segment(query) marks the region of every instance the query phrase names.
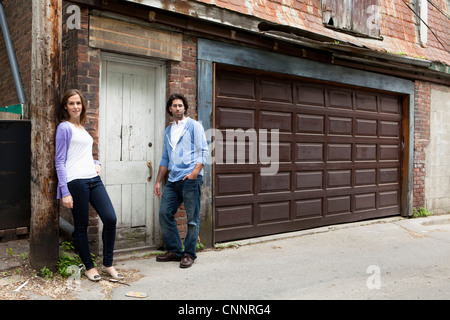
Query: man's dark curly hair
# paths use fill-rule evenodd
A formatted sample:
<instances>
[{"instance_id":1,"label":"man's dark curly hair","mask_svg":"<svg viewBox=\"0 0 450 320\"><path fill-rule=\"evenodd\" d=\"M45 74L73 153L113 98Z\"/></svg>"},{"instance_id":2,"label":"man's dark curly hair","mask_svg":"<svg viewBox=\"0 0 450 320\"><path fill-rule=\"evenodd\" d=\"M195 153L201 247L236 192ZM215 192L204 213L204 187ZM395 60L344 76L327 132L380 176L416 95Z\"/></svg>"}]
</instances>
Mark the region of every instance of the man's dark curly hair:
<instances>
[{"instance_id":1,"label":"man's dark curly hair","mask_svg":"<svg viewBox=\"0 0 450 320\"><path fill-rule=\"evenodd\" d=\"M179 99L183 101L184 106L185 110L184 114L187 115L187 111L189 107L188 102L184 95L183 94L175 93L169 97L169 98L166 105L166 110L169 115L172 116L172 111L171 113L170 108L174 100Z\"/></svg>"}]
</instances>

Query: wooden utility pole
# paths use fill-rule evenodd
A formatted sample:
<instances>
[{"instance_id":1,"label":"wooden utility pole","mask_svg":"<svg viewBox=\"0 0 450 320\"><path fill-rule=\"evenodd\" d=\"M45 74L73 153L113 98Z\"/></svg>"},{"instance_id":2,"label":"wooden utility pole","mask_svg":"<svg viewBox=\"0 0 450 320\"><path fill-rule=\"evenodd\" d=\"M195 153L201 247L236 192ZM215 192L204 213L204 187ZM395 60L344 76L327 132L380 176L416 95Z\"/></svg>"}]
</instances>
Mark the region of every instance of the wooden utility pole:
<instances>
[{"instance_id":1,"label":"wooden utility pole","mask_svg":"<svg viewBox=\"0 0 450 320\"><path fill-rule=\"evenodd\" d=\"M30 240L30 261L33 268L40 271L43 267L54 269L58 260L59 248L59 221L56 194L57 179L54 166L55 144L56 117L60 96L61 54L61 35L62 5L61 0L32 0L32 56L30 112L31 122L31 207Z\"/></svg>"}]
</instances>

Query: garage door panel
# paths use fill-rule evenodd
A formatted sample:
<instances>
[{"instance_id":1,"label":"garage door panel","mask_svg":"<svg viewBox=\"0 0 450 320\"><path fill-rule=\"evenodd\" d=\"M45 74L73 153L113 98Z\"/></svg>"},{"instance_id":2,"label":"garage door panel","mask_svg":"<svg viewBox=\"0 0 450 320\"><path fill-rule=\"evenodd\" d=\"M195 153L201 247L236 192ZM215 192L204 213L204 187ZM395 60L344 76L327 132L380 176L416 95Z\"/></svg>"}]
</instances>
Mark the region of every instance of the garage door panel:
<instances>
[{"instance_id":1,"label":"garage door panel","mask_svg":"<svg viewBox=\"0 0 450 320\"><path fill-rule=\"evenodd\" d=\"M351 187L352 185L352 171L350 170L328 170L327 173L327 178L326 187L329 188L336 188Z\"/></svg>"},{"instance_id":2,"label":"garage door panel","mask_svg":"<svg viewBox=\"0 0 450 320\"><path fill-rule=\"evenodd\" d=\"M401 111L401 105L399 99L400 98L384 97L380 97L380 113L384 113L391 114L400 115Z\"/></svg>"},{"instance_id":3,"label":"garage door panel","mask_svg":"<svg viewBox=\"0 0 450 320\"><path fill-rule=\"evenodd\" d=\"M297 128L296 132L298 133L311 134L319 134L323 135L325 132L325 118L323 115L303 114L297 114Z\"/></svg>"},{"instance_id":4,"label":"garage door panel","mask_svg":"<svg viewBox=\"0 0 450 320\"><path fill-rule=\"evenodd\" d=\"M355 110L359 111L372 112L376 112L378 111L377 104L377 96L375 95L370 95L357 93L355 96L356 96Z\"/></svg>"},{"instance_id":5,"label":"garage door panel","mask_svg":"<svg viewBox=\"0 0 450 320\"><path fill-rule=\"evenodd\" d=\"M276 221L289 220L290 216L290 203L288 200L283 202L267 203L263 203L259 204L259 219L260 217L259 223L263 223Z\"/></svg>"},{"instance_id":6,"label":"garage door panel","mask_svg":"<svg viewBox=\"0 0 450 320\"><path fill-rule=\"evenodd\" d=\"M352 145L350 144L340 144L335 143L331 144L327 144L327 161L341 161L339 162L345 161L347 162L352 160Z\"/></svg>"},{"instance_id":7,"label":"garage door panel","mask_svg":"<svg viewBox=\"0 0 450 320\"><path fill-rule=\"evenodd\" d=\"M282 164L284 162L288 163L291 163L292 161L292 143L288 142L279 142L279 160Z\"/></svg>"},{"instance_id":8,"label":"garage door panel","mask_svg":"<svg viewBox=\"0 0 450 320\"><path fill-rule=\"evenodd\" d=\"M380 160L385 161L398 161L400 157L399 149L399 145L381 145L379 146L380 152Z\"/></svg>"},{"instance_id":9,"label":"garage door panel","mask_svg":"<svg viewBox=\"0 0 450 320\"><path fill-rule=\"evenodd\" d=\"M337 90L333 90L331 89L327 91L328 101L329 102L328 107L331 108L335 108L352 110L353 109L352 102L352 95L351 91Z\"/></svg>"},{"instance_id":10,"label":"garage door panel","mask_svg":"<svg viewBox=\"0 0 450 320\"><path fill-rule=\"evenodd\" d=\"M277 129L281 132L292 132L292 113L273 112L267 111L261 111L260 116L260 129Z\"/></svg>"},{"instance_id":11,"label":"garage door panel","mask_svg":"<svg viewBox=\"0 0 450 320\"><path fill-rule=\"evenodd\" d=\"M377 161L377 145L375 144L356 144L355 147L356 150L355 155L356 153L355 161Z\"/></svg>"},{"instance_id":12,"label":"garage door panel","mask_svg":"<svg viewBox=\"0 0 450 320\"><path fill-rule=\"evenodd\" d=\"M237 74L219 66L216 70L221 88L215 97L215 127L220 129L224 137L228 129L253 129L259 139L259 129L277 129L279 133L279 166L275 175L261 176L261 162L238 164L236 156L232 158L232 163L214 164L215 176L214 183L215 240L222 241L292 231L338 223L348 222L400 214L401 184L401 147L402 121L401 110L402 98L395 95L334 84L321 83L299 79L289 79L261 74L255 75ZM234 145L234 154L240 146L248 158L250 151L250 141L241 145ZM248 92L243 94L241 89L234 97L233 86L240 87L240 75ZM258 143L257 150L261 148L270 149L266 142ZM226 148L226 143L222 143L223 158L228 155Z\"/></svg>"},{"instance_id":13,"label":"garage door panel","mask_svg":"<svg viewBox=\"0 0 450 320\"><path fill-rule=\"evenodd\" d=\"M246 205L254 202L255 198L256 197L252 194L235 194L231 195L215 196L215 204L216 208L224 207L229 206L233 206Z\"/></svg>"},{"instance_id":14,"label":"garage door panel","mask_svg":"<svg viewBox=\"0 0 450 320\"><path fill-rule=\"evenodd\" d=\"M379 194L379 207L381 208L386 207L399 206L399 193L396 189L391 191L381 192Z\"/></svg>"},{"instance_id":15,"label":"garage door panel","mask_svg":"<svg viewBox=\"0 0 450 320\"><path fill-rule=\"evenodd\" d=\"M287 191L291 190L291 173L289 172L279 172L279 173L269 176L260 176L260 180L259 178L260 184L259 191L262 192L268 192Z\"/></svg>"},{"instance_id":16,"label":"garage door panel","mask_svg":"<svg viewBox=\"0 0 450 320\"><path fill-rule=\"evenodd\" d=\"M356 122L355 135L358 137L377 137L378 133L378 127L377 120L369 119L358 119L357 117Z\"/></svg>"},{"instance_id":17,"label":"garage door panel","mask_svg":"<svg viewBox=\"0 0 450 320\"><path fill-rule=\"evenodd\" d=\"M295 201L295 217L304 219L305 218L318 217L322 217L323 215L323 198L315 198L313 199L309 199L299 200Z\"/></svg>"},{"instance_id":18,"label":"garage door panel","mask_svg":"<svg viewBox=\"0 0 450 320\"><path fill-rule=\"evenodd\" d=\"M319 189L323 189L323 178L324 174L323 170L319 171L306 171L296 172L296 190L306 190Z\"/></svg>"},{"instance_id":19,"label":"garage door panel","mask_svg":"<svg viewBox=\"0 0 450 320\"><path fill-rule=\"evenodd\" d=\"M376 209L376 193L370 193L366 194L358 194L354 196L354 209L355 211L374 210Z\"/></svg>"},{"instance_id":20,"label":"garage door panel","mask_svg":"<svg viewBox=\"0 0 450 320\"><path fill-rule=\"evenodd\" d=\"M238 174L235 173L231 174L216 174L216 181L217 195L244 194L246 193L253 194L253 174L247 174L249 173L242 174Z\"/></svg>"},{"instance_id":21,"label":"garage door panel","mask_svg":"<svg viewBox=\"0 0 450 320\"><path fill-rule=\"evenodd\" d=\"M297 104L306 105L306 106L323 107L325 106L324 93L324 88L319 86L297 85L296 89L297 95Z\"/></svg>"},{"instance_id":22,"label":"garage door panel","mask_svg":"<svg viewBox=\"0 0 450 320\"><path fill-rule=\"evenodd\" d=\"M226 164L256 164L258 160L258 145L254 143L251 139L252 135L236 135L232 132L228 137L226 132L222 135L225 142L217 142L216 148L217 156L222 150L222 158L219 160L217 157L216 160Z\"/></svg>"},{"instance_id":23,"label":"garage door panel","mask_svg":"<svg viewBox=\"0 0 450 320\"><path fill-rule=\"evenodd\" d=\"M241 75L238 77L229 74L227 75L218 75L216 81L216 86L217 96L224 99L238 99L255 100L256 97L255 92L255 85L253 77L245 77L245 75ZM234 85L237 82L239 82L239 86Z\"/></svg>"},{"instance_id":24,"label":"garage door panel","mask_svg":"<svg viewBox=\"0 0 450 320\"><path fill-rule=\"evenodd\" d=\"M367 219L367 217L376 218L394 215L397 213L396 209L390 208L386 208L384 209L379 209L372 211L364 211L364 212L352 215L348 214L338 215L331 215L327 217L307 217L307 218L290 221L286 221L270 224L261 224L257 226L251 226L237 227L233 229L229 229L225 228L216 230L215 235L215 241L220 242L227 241L231 239L238 239L256 237L262 235L281 233L305 229L313 228L320 226L351 222Z\"/></svg>"},{"instance_id":25,"label":"garage door panel","mask_svg":"<svg viewBox=\"0 0 450 320\"><path fill-rule=\"evenodd\" d=\"M346 196L331 197L327 197L327 215L340 214L350 214L351 212L351 199L350 195L344 195Z\"/></svg>"},{"instance_id":26,"label":"garage door panel","mask_svg":"<svg viewBox=\"0 0 450 320\"><path fill-rule=\"evenodd\" d=\"M322 143L297 143L296 146L296 161L303 162L323 162L324 156L324 144Z\"/></svg>"},{"instance_id":27,"label":"garage door panel","mask_svg":"<svg viewBox=\"0 0 450 320\"><path fill-rule=\"evenodd\" d=\"M241 206L229 206L216 209L216 227L219 228L235 226L248 225L253 225L253 210L252 205L243 205Z\"/></svg>"},{"instance_id":28,"label":"garage door panel","mask_svg":"<svg viewBox=\"0 0 450 320\"><path fill-rule=\"evenodd\" d=\"M389 138L399 138L400 134L400 123L397 121L380 121L380 137Z\"/></svg>"},{"instance_id":29,"label":"garage door panel","mask_svg":"<svg viewBox=\"0 0 450 320\"><path fill-rule=\"evenodd\" d=\"M367 169L355 169L355 187L362 186L374 186L376 185L377 169L375 168L371 168Z\"/></svg>"},{"instance_id":30,"label":"garage door panel","mask_svg":"<svg viewBox=\"0 0 450 320\"><path fill-rule=\"evenodd\" d=\"M277 102L288 103L292 104L292 85L290 82L286 83L281 82L261 81L261 87L260 85L261 91L260 101L272 101Z\"/></svg>"},{"instance_id":31,"label":"garage door panel","mask_svg":"<svg viewBox=\"0 0 450 320\"><path fill-rule=\"evenodd\" d=\"M328 134L333 135L345 135L350 136L352 135L353 127L353 123L352 125L353 120L352 118L330 117L328 119Z\"/></svg>"},{"instance_id":32,"label":"garage door panel","mask_svg":"<svg viewBox=\"0 0 450 320\"><path fill-rule=\"evenodd\" d=\"M380 168L379 171L379 184L390 184L394 183L394 184L398 182L400 177L399 176L399 168Z\"/></svg>"},{"instance_id":33,"label":"garage door panel","mask_svg":"<svg viewBox=\"0 0 450 320\"><path fill-rule=\"evenodd\" d=\"M237 109L221 107L217 109L217 116L218 124L217 128L238 128L247 129L255 127L255 113L253 110L241 109Z\"/></svg>"}]
</instances>

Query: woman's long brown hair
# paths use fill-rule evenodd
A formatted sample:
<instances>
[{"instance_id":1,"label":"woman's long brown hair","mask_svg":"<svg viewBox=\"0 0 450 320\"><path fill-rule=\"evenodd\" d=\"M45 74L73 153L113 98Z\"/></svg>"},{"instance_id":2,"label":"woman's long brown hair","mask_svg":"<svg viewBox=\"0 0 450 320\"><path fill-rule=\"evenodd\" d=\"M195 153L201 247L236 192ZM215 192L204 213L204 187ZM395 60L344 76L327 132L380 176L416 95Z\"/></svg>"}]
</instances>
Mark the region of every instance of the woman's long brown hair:
<instances>
[{"instance_id":1,"label":"woman's long brown hair","mask_svg":"<svg viewBox=\"0 0 450 320\"><path fill-rule=\"evenodd\" d=\"M66 106L69 98L75 95L79 95L82 105L82 110L80 116L80 124L84 124L86 120L86 113L87 107L86 102L84 97L80 91L76 89L71 89L67 91L63 95L60 107L60 121L66 121L70 120L70 116L67 110L66 111Z\"/></svg>"}]
</instances>

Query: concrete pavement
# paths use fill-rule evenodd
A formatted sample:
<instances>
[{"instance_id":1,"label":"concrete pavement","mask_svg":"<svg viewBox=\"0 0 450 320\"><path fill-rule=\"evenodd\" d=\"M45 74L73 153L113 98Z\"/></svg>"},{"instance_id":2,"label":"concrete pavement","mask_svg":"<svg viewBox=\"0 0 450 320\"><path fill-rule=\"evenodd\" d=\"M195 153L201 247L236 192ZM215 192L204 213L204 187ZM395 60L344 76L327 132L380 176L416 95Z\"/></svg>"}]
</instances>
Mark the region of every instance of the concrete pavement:
<instances>
[{"instance_id":1,"label":"concrete pavement","mask_svg":"<svg viewBox=\"0 0 450 320\"><path fill-rule=\"evenodd\" d=\"M116 285L105 290L105 285L91 282L82 278L79 291L71 292L72 299L89 300L99 299L132 300L139 299L124 296L130 291L146 293L147 297L141 300L171 299L176 300L238 300L356 299L450 299L450 214L425 218L407 219L396 217L320 228L268 237L238 241L226 245L226 249L200 251L193 267L182 270L177 262L157 263L154 256L144 252L116 257L116 267L124 272L133 271L134 276L128 279L129 285Z\"/></svg>"},{"instance_id":2,"label":"concrete pavement","mask_svg":"<svg viewBox=\"0 0 450 320\"><path fill-rule=\"evenodd\" d=\"M450 299L450 215L414 219L392 218L320 228L299 232L236 242L231 244L228 249L203 251L198 253L198 258L191 268L182 270L177 262L157 263L154 257L142 259L130 259L117 262L117 267L124 270L128 268L138 270L144 276L130 285L112 289L109 298L113 300L136 299L125 297L126 292L132 290L146 293L149 300L166 299L194 300L199 299L251 300L270 299ZM80 299L91 299L87 290L76 295ZM89 283L90 288L95 287L94 283ZM103 298L95 294L93 298Z\"/></svg>"}]
</instances>

